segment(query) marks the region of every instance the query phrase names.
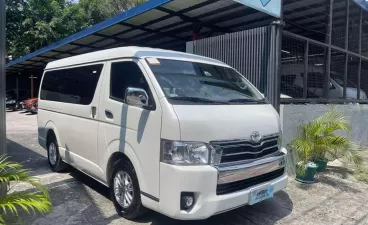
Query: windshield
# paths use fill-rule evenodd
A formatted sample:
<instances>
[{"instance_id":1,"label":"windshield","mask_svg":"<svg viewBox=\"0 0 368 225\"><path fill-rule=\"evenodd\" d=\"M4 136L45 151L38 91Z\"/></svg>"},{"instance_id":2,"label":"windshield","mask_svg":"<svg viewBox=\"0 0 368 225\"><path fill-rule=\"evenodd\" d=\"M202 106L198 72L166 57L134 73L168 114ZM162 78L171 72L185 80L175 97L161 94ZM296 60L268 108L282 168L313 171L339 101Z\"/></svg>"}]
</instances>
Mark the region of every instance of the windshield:
<instances>
[{"instance_id":1,"label":"windshield","mask_svg":"<svg viewBox=\"0 0 368 225\"><path fill-rule=\"evenodd\" d=\"M151 69L169 101L174 104L179 104L183 102L194 102L202 104L233 104L266 103L262 95L242 76L232 68L200 63L174 60L164 59L156 59L148 58L147 61Z\"/></svg>"}]
</instances>

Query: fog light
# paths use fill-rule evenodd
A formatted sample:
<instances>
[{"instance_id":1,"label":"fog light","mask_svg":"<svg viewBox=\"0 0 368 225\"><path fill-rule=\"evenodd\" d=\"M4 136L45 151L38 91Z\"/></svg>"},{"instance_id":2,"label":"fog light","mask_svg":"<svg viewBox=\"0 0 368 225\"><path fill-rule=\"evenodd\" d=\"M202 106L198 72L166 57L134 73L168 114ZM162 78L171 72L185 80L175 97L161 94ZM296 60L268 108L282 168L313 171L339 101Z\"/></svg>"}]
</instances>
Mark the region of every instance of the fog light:
<instances>
[{"instance_id":1,"label":"fog light","mask_svg":"<svg viewBox=\"0 0 368 225\"><path fill-rule=\"evenodd\" d=\"M185 210L191 208L194 204L194 195L195 194L191 193L185 192L187 193L182 193L181 196L181 210Z\"/></svg>"}]
</instances>

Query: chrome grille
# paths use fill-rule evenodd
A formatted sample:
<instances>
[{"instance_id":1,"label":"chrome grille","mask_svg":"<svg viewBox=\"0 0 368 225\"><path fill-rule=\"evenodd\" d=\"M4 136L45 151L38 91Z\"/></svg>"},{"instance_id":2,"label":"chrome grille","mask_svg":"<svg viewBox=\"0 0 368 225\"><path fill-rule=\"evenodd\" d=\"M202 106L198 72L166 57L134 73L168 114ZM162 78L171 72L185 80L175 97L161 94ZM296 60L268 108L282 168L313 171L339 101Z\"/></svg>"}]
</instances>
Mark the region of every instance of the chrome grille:
<instances>
[{"instance_id":1,"label":"chrome grille","mask_svg":"<svg viewBox=\"0 0 368 225\"><path fill-rule=\"evenodd\" d=\"M272 154L278 151L278 146L279 136L277 133L276 135L272 135L265 137L258 143L254 143L249 140L244 140L222 141L215 141L209 142L213 147L222 149L222 155L220 163L227 163L261 158L270 154Z\"/></svg>"},{"instance_id":2,"label":"chrome grille","mask_svg":"<svg viewBox=\"0 0 368 225\"><path fill-rule=\"evenodd\" d=\"M284 173L284 169L286 168L282 168L269 173L268 173L255 177L230 183L223 184L219 184L217 185L217 189L216 191L217 195L222 195L232 193L234 192L243 190L256 185L260 184L264 182L267 182L282 176Z\"/></svg>"}]
</instances>

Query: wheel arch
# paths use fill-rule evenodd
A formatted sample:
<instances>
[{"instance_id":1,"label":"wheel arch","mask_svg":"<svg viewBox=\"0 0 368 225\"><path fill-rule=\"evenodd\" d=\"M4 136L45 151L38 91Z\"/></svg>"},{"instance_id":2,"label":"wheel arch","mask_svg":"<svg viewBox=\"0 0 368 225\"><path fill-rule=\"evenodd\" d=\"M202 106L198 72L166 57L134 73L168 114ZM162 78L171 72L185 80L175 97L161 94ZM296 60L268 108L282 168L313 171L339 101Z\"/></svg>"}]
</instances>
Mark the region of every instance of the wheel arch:
<instances>
[{"instance_id":1,"label":"wheel arch","mask_svg":"<svg viewBox=\"0 0 368 225\"><path fill-rule=\"evenodd\" d=\"M48 145L50 136L53 134L55 137L58 144L60 145L60 137L55 124L51 121L48 121L45 126L44 139L45 137L46 146Z\"/></svg>"},{"instance_id":2,"label":"wheel arch","mask_svg":"<svg viewBox=\"0 0 368 225\"><path fill-rule=\"evenodd\" d=\"M110 185L112 172L114 163L119 160L124 160L129 162L132 164L137 176L137 177L141 191L145 189L145 184L140 167L140 163L138 158L132 147L127 143L125 141L125 143L122 148L122 146L118 143L124 143L117 140L113 142L108 146L108 151L107 151L109 155L106 165L106 181L108 185Z\"/></svg>"}]
</instances>

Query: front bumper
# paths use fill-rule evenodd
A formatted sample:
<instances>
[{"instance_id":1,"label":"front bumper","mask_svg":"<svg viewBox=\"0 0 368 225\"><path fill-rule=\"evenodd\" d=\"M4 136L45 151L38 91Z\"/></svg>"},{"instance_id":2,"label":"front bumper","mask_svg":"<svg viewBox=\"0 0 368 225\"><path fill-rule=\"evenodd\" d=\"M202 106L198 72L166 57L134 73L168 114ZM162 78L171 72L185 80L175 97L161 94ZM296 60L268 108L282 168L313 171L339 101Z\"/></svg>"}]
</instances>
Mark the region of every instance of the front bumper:
<instances>
[{"instance_id":1,"label":"front bumper","mask_svg":"<svg viewBox=\"0 0 368 225\"><path fill-rule=\"evenodd\" d=\"M286 154L275 157L270 157L262 160L258 160L250 164L247 164L233 170L216 168L211 166L178 166L160 163L160 196L158 210L159 212L176 219L187 220L205 219L213 215L224 212L249 204L251 191L257 188L267 185L272 185L274 188L274 192L278 192L287 186L288 178L285 169L281 175L270 180L267 180L234 192L222 194L217 193L218 186L248 179L258 177L281 168L285 168L285 162ZM195 197L195 205L190 210L180 210L180 198L181 192L193 192Z\"/></svg>"}]
</instances>

